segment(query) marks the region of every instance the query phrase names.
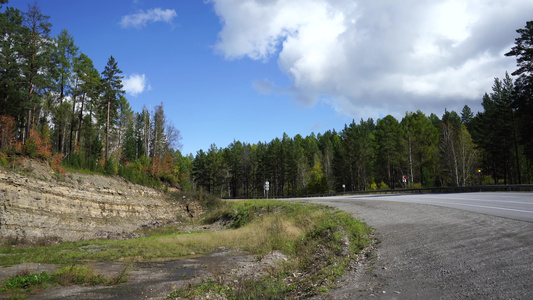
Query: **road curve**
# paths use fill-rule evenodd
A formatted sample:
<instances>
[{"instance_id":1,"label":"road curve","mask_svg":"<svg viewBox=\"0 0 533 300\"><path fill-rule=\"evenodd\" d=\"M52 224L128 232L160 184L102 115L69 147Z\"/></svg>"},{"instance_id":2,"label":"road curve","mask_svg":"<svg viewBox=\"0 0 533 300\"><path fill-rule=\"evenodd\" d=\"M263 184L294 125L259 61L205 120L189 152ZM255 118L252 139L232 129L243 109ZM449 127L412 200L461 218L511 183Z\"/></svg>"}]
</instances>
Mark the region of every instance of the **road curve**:
<instances>
[{"instance_id":1,"label":"road curve","mask_svg":"<svg viewBox=\"0 0 533 300\"><path fill-rule=\"evenodd\" d=\"M344 197L347 199L370 200L379 200L399 202L427 204L454 208L519 220L533 222L533 193L527 192L480 192L478 193L448 193L426 194L395 194L375 195L353 196Z\"/></svg>"},{"instance_id":2,"label":"road curve","mask_svg":"<svg viewBox=\"0 0 533 300\"><path fill-rule=\"evenodd\" d=\"M342 197L297 199L299 200L330 205L351 213L374 228L379 242L370 263L352 270L339 282L340 288L331 292L330 296L335 299L518 299L533 299L533 222L521 220L528 217L495 216L493 212L473 205L469 206L445 203L442 198L435 201L434 194L401 196L385 198L381 197ZM492 196L502 197L502 193L456 194L456 197L490 200ZM517 210L529 211L531 207L527 204L513 203L526 206ZM498 207L495 202L485 206ZM512 210L496 209L498 213ZM469 211L473 208L482 210L477 212ZM510 199L517 193L508 193ZM421 204L426 201L435 202L428 204Z\"/></svg>"}]
</instances>

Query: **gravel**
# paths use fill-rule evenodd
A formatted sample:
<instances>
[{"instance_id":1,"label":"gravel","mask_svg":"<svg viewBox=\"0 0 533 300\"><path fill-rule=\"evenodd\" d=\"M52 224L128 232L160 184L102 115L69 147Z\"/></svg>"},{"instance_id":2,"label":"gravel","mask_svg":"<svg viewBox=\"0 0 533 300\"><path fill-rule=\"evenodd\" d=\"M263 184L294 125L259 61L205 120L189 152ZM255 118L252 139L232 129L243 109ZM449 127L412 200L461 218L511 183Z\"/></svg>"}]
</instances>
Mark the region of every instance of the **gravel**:
<instances>
[{"instance_id":1,"label":"gravel","mask_svg":"<svg viewBox=\"0 0 533 300\"><path fill-rule=\"evenodd\" d=\"M314 199L308 201L330 205L354 214L354 217L367 223L375 229L376 239L375 249L370 249L364 262L354 262L352 268L339 282L339 288L330 292L328 296L320 298L346 299L533 299L533 223L519 221L448 208L420 204L365 200L336 200Z\"/></svg>"}]
</instances>

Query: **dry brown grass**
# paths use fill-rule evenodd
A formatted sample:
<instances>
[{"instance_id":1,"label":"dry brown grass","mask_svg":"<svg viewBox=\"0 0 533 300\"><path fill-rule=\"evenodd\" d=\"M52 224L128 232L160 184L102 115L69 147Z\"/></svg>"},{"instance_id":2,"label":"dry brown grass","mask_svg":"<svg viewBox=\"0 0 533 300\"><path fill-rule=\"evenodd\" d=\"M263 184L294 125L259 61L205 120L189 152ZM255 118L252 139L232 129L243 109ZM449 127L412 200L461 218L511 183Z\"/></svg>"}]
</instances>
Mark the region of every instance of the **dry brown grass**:
<instances>
[{"instance_id":1,"label":"dry brown grass","mask_svg":"<svg viewBox=\"0 0 533 300\"><path fill-rule=\"evenodd\" d=\"M303 236L305 229L293 219L284 220L279 216L268 216L255 221L248 225L237 229L209 232L195 233L161 237L157 238L152 241L152 246L157 244L165 249L164 245L173 247L175 250L180 249L181 252L188 253L209 252L221 247L225 247L233 249L247 251L260 254L267 253L277 248L277 245L292 242Z\"/></svg>"}]
</instances>

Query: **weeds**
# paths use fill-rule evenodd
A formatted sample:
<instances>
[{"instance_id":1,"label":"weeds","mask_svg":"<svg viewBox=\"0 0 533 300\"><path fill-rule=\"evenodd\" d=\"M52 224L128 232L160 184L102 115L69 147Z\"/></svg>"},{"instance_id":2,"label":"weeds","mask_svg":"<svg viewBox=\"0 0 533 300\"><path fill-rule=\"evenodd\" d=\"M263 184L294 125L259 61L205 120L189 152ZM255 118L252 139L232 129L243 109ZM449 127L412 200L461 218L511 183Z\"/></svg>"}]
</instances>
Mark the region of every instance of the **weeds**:
<instances>
[{"instance_id":1,"label":"weeds","mask_svg":"<svg viewBox=\"0 0 533 300\"><path fill-rule=\"evenodd\" d=\"M147 237L128 240L102 240L60 244L43 247L0 247L0 254L4 254L0 264L7 265L25 262L58 263L74 264L90 260L103 261L148 261L172 259L193 254L198 255L214 252L221 247L262 255L278 250L287 255L287 261L269 271L268 275L258 280L246 278L235 281L231 278L216 278L186 289L173 291L168 297L192 297L198 295L222 295L228 299L266 299L289 298L314 295L326 291L332 287L339 276L344 273L352 257L370 243L370 227L354 219L348 214L322 206L283 202L253 200L255 201L234 201L221 203L203 219L203 223L223 222L229 230L183 233L177 228L158 229L149 232ZM52 284L114 284L127 280L127 272L126 268L115 279L92 273L90 268L82 266L71 266L63 269L52 275Z\"/></svg>"},{"instance_id":2,"label":"weeds","mask_svg":"<svg viewBox=\"0 0 533 300\"><path fill-rule=\"evenodd\" d=\"M38 274L27 274L30 272L24 272L16 276L11 277L0 283L0 295L10 295L10 299L25 299L28 294L36 294L49 287L58 285L62 286L77 285L89 286L102 285L115 285L126 281L128 276L129 264L122 269L117 276L111 277L96 273L90 267L81 265L72 265L61 268L51 275L45 272Z\"/></svg>"},{"instance_id":3,"label":"weeds","mask_svg":"<svg viewBox=\"0 0 533 300\"><path fill-rule=\"evenodd\" d=\"M249 279L231 280L210 280L189 288L172 291L168 298L202 296L216 298L217 295L225 299L277 299L309 296L326 292L335 285L336 279L344 273L352 257L370 243L370 227L354 219L347 213L331 210L324 207L291 204L285 207L286 203L266 202L250 202L233 204L233 206L214 213L246 225L236 229L244 239L245 235L249 244L247 251L255 251L255 253L267 253L274 250L279 250L290 256L290 260L272 270L270 274L258 280Z\"/></svg>"}]
</instances>

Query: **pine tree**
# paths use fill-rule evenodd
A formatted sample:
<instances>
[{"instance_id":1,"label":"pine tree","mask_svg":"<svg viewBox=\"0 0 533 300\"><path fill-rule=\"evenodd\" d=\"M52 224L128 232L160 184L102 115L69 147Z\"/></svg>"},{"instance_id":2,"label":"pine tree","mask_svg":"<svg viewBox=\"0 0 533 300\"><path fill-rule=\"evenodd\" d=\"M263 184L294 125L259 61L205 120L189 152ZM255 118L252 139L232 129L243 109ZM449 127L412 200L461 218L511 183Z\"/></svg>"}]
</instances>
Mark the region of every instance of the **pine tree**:
<instances>
[{"instance_id":1,"label":"pine tree","mask_svg":"<svg viewBox=\"0 0 533 300\"><path fill-rule=\"evenodd\" d=\"M25 96L22 91L21 81L23 83L22 68L22 62L23 36L22 15L19 10L7 7L5 12L0 13L0 46L0 115L9 115L17 119L15 122L23 117L24 113L20 104Z\"/></svg>"},{"instance_id":2,"label":"pine tree","mask_svg":"<svg viewBox=\"0 0 533 300\"><path fill-rule=\"evenodd\" d=\"M58 106L63 106L63 101L66 96L73 95L71 108L72 108L71 118L69 120L61 118L56 119L57 147L57 151L64 154L64 148L63 143L68 120L71 126L69 151L72 151L72 139L73 129L75 125L74 120L76 104L76 94L71 94L74 89L74 66L79 48L74 43L74 39L64 28L54 41L56 43L51 55L53 64L52 75L55 90L58 94Z\"/></svg>"},{"instance_id":3,"label":"pine tree","mask_svg":"<svg viewBox=\"0 0 533 300\"><path fill-rule=\"evenodd\" d=\"M26 98L21 102L22 107L27 113L25 123L25 134L23 138L29 136L30 129L33 127L35 112L41 103L39 93L41 93L47 85L50 62L50 38L49 36L51 25L48 21L50 17L42 15L39 7L35 4L28 6L28 11L23 14L23 39L25 42L21 51L23 60L22 69L23 76L26 87Z\"/></svg>"},{"instance_id":4,"label":"pine tree","mask_svg":"<svg viewBox=\"0 0 533 300\"><path fill-rule=\"evenodd\" d=\"M533 130L530 129L533 128L533 103L533 21L527 21L525 27L517 30L519 36L515 40L515 45L509 52L504 55L509 56L516 56L517 68L511 75L518 76L515 83L515 98L512 106L516 109L517 121L517 126L520 130L521 144L523 145L524 151L529 161L530 166L529 171L533 162Z\"/></svg>"},{"instance_id":5,"label":"pine tree","mask_svg":"<svg viewBox=\"0 0 533 300\"><path fill-rule=\"evenodd\" d=\"M102 74L103 105L105 103L107 113L106 118L106 130L105 153L105 159L109 158L109 149L110 127L114 124L117 117L117 113L118 109L120 96L124 94L122 82L122 76L119 75L123 72L118 68L118 64L112 55L108 60L107 64Z\"/></svg>"},{"instance_id":6,"label":"pine tree","mask_svg":"<svg viewBox=\"0 0 533 300\"><path fill-rule=\"evenodd\" d=\"M403 143L402 138L403 133L400 124L397 119L388 114L385 118L378 120L376 132L377 156L378 174L386 174L382 177L387 182L389 187L394 188L400 177L404 175L402 172L402 160L405 156L402 146Z\"/></svg>"}]
</instances>

